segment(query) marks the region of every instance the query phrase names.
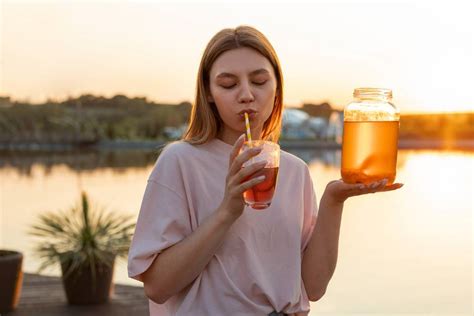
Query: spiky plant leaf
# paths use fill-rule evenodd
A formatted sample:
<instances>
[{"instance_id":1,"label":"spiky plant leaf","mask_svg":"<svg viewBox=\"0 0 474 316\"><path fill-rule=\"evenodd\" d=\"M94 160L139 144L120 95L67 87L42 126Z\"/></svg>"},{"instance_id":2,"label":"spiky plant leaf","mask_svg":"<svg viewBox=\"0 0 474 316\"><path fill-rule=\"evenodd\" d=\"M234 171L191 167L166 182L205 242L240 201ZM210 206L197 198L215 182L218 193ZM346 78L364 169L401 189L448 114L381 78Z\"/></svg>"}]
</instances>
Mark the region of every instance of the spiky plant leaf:
<instances>
[{"instance_id":1,"label":"spiky plant leaf","mask_svg":"<svg viewBox=\"0 0 474 316\"><path fill-rule=\"evenodd\" d=\"M79 205L71 208L67 211L50 212L38 215L38 222L31 226L29 233L37 239L37 245L34 251L42 262L39 269L40 272L55 263L60 263L67 267L63 277L67 277L72 273L80 271L90 267L93 279L95 278L97 267L104 265L110 267L115 257L123 259L127 257L129 247L135 224L131 216L115 214L98 207L91 207L86 193L82 192Z\"/></svg>"}]
</instances>

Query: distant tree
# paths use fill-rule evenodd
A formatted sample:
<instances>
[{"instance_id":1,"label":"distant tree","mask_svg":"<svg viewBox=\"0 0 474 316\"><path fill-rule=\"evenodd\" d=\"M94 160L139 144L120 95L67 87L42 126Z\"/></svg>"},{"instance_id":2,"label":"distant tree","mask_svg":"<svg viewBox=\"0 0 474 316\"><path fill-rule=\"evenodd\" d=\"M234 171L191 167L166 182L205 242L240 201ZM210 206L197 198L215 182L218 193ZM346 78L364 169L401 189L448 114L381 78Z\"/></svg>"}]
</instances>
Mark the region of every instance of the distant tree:
<instances>
[{"instance_id":1,"label":"distant tree","mask_svg":"<svg viewBox=\"0 0 474 316\"><path fill-rule=\"evenodd\" d=\"M329 103L323 103L318 105L316 104L304 104L300 110L301 110L307 113L311 116L316 117L321 117L326 119L328 121L331 115L334 110Z\"/></svg>"}]
</instances>

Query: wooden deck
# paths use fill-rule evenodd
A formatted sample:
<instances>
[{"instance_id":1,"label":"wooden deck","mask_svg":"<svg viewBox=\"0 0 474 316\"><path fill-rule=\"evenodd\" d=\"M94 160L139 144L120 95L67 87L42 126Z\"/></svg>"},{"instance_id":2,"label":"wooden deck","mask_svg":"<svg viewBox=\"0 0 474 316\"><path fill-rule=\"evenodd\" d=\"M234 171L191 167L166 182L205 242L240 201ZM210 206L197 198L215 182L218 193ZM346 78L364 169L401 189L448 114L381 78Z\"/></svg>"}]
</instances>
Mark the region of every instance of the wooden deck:
<instances>
[{"instance_id":1,"label":"wooden deck","mask_svg":"<svg viewBox=\"0 0 474 316\"><path fill-rule=\"evenodd\" d=\"M123 316L127 315L140 316L149 316L148 301L144 294L143 288L139 287L120 285L114 285L114 292L109 303L100 305L78 306L71 306L67 304L65 295L60 278L56 277L51 277L25 273L19 305L15 311L7 314L9 316L76 316L92 316L96 315L105 316Z\"/></svg>"}]
</instances>

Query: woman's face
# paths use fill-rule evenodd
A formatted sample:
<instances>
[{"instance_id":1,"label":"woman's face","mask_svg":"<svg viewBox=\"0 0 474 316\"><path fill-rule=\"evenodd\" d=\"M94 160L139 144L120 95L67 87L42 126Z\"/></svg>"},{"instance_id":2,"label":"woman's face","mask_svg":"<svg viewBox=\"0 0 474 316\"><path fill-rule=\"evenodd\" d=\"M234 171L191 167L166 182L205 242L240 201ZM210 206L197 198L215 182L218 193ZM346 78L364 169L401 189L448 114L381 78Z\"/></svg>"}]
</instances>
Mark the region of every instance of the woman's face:
<instances>
[{"instance_id":1,"label":"woman's face","mask_svg":"<svg viewBox=\"0 0 474 316\"><path fill-rule=\"evenodd\" d=\"M265 57L255 50L248 48L238 48L226 52L220 55L215 61L210 70L210 92L209 101L215 103L220 116L224 123L223 130L220 131L220 138L225 141L232 144L245 130L244 111L249 113L250 124L253 138L258 139L261 133L264 123L270 116L272 112L276 95L277 81L271 64Z\"/></svg>"}]
</instances>

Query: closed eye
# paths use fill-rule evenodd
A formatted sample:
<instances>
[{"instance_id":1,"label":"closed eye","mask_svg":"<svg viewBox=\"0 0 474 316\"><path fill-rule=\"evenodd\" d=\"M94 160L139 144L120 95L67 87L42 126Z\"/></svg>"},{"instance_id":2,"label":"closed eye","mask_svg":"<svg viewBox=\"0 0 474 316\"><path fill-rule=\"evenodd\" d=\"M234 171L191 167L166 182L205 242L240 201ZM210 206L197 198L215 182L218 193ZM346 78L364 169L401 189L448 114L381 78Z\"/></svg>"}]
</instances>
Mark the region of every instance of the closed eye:
<instances>
[{"instance_id":1,"label":"closed eye","mask_svg":"<svg viewBox=\"0 0 474 316\"><path fill-rule=\"evenodd\" d=\"M231 89L237 85L235 84L228 86L221 86L222 88L227 89Z\"/></svg>"},{"instance_id":2,"label":"closed eye","mask_svg":"<svg viewBox=\"0 0 474 316\"><path fill-rule=\"evenodd\" d=\"M254 84L259 86L263 85L269 81L267 80L263 81L257 82L251 82ZM233 84L231 85L223 86L221 85L222 88L226 89L230 89L234 88L237 84Z\"/></svg>"}]
</instances>

